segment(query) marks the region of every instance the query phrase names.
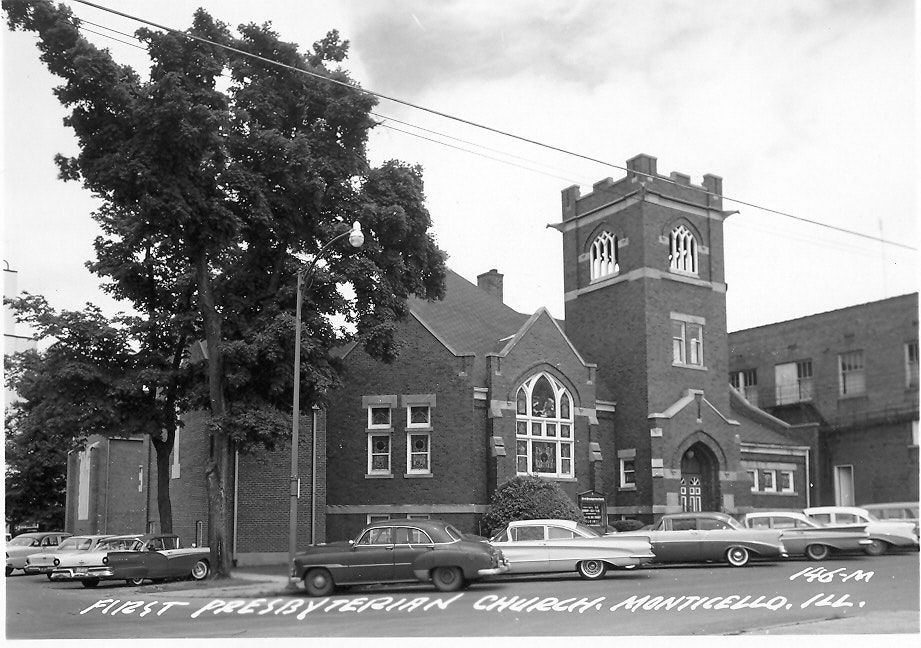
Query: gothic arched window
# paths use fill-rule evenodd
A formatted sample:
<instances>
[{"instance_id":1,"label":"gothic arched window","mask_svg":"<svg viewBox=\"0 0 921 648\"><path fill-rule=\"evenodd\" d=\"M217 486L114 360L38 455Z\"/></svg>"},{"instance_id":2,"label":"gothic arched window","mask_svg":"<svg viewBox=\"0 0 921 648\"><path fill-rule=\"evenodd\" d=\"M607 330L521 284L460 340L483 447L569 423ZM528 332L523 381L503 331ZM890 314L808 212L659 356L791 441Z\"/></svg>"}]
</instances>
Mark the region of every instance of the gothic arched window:
<instances>
[{"instance_id":1,"label":"gothic arched window","mask_svg":"<svg viewBox=\"0 0 921 648\"><path fill-rule=\"evenodd\" d=\"M516 399L516 449L518 474L534 474L557 477L574 477L573 454L573 411L572 400L566 389L555 379L547 373L542 372L531 377L519 388Z\"/></svg>"},{"instance_id":2,"label":"gothic arched window","mask_svg":"<svg viewBox=\"0 0 921 648\"><path fill-rule=\"evenodd\" d=\"M596 238L592 244L590 252L591 270L591 279L594 280L605 276L614 274L619 271L619 265L617 256L618 246L618 240L616 236L605 230Z\"/></svg>"},{"instance_id":3,"label":"gothic arched window","mask_svg":"<svg viewBox=\"0 0 921 648\"><path fill-rule=\"evenodd\" d=\"M674 228L670 235L670 252L669 257L671 270L685 273L698 274L698 245L693 233L683 224Z\"/></svg>"}]
</instances>

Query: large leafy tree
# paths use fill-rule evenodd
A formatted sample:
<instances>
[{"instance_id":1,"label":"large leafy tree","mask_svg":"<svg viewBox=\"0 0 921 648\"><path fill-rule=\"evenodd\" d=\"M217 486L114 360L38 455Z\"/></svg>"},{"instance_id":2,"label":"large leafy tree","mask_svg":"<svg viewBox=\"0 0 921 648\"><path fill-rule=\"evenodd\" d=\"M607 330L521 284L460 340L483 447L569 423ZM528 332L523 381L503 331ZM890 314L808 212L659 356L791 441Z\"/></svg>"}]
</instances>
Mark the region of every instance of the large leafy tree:
<instances>
[{"instance_id":1,"label":"large leafy tree","mask_svg":"<svg viewBox=\"0 0 921 648\"><path fill-rule=\"evenodd\" d=\"M137 35L147 46L152 65L145 79L81 37L79 23L67 8L42 0L3 0L10 28L37 32L42 61L65 82L54 92L71 113L66 120L78 138L80 153L72 158L58 157L62 178L80 181L106 204L94 217L103 227L92 269L110 281L110 289L144 309L159 306L143 300L167 300L176 317L191 323L204 351L199 392L189 401L206 411L212 451L206 475L209 498L209 544L217 577L230 572L230 521L226 508L232 450L277 443L289 429L295 276L324 245L357 219L366 233L366 244L358 255L345 246L332 247L305 302L302 386L304 409L321 402L326 389L337 384L337 367L328 358L328 349L349 336L330 323L335 314L354 325L354 334L374 357L391 361L398 352L394 323L407 314L407 297L439 298L443 295L444 257L431 236L420 169L394 160L372 169L365 148L375 99L358 88L341 66L349 46L333 31L306 53L281 40L268 24L241 26L235 34L200 9L186 33L138 30ZM168 269L168 278L141 270L145 258L151 268ZM160 291L141 288L143 281L159 282ZM351 297L338 289L350 283Z\"/></svg>"},{"instance_id":2,"label":"large leafy tree","mask_svg":"<svg viewBox=\"0 0 921 648\"><path fill-rule=\"evenodd\" d=\"M185 350L184 337L164 334L178 330L175 323L167 327L157 318L119 315L109 320L97 307L88 304L83 311L55 311L42 296L25 295L5 300L21 323L27 323L45 349L9 356L6 384L21 397L9 406L7 422L7 510L19 510L21 506L43 509L42 497L53 509L63 511L64 488L60 481L66 479L66 456L69 451L83 446L89 435L128 432L149 435L157 458L157 495L159 518L163 532L172 532L172 514L169 490L169 458L179 420L176 407L189 382L187 365L182 362Z\"/></svg>"}]
</instances>

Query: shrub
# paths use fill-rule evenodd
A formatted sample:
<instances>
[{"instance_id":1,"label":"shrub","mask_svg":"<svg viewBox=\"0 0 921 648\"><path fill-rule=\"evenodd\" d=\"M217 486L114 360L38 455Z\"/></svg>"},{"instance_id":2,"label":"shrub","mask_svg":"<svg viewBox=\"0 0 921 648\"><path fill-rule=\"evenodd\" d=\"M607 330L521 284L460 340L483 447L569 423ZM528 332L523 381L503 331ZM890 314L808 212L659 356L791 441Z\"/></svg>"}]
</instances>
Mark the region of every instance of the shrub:
<instances>
[{"instance_id":1,"label":"shrub","mask_svg":"<svg viewBox=\"0 0 921 648\"><path fill-rule=\"evenodd\" d=\"M513 477L498 486L492 497L490 509L483 521L486 534L490 535L511 521L544 518L572 520L580 522L584 521L581 511L557 483L544 480L535 475Z\"/></svg>"},{"instance_id":2,"label":"shrub","mask_svg":"<svg viewBox=\"0 0 921 648\"><path fill-rule=\"evenodd\" d=\"M618 532L625 532L638 530L645 526L644 523L638 520L628 519L616 520L611 522L610 525Z\"/></svg>"}]
</instances>

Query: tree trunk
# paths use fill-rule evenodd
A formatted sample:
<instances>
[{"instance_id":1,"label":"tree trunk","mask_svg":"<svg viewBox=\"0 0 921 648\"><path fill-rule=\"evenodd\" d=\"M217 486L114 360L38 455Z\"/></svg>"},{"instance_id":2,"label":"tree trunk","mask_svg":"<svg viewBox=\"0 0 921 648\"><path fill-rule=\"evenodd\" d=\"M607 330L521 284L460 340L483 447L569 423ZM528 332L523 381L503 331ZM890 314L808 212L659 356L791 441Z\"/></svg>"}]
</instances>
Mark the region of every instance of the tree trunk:
<instances>
[{"instance_id":1,"label":"tree trunk","mask_svg":"<svg viewBox=\"0 0 921 648\"><path fill-rule=\"evenodd\" d=\"M230 443L224 427L224 419L226 415L226 403L224 394L221 341L221 317L215 306L208 269L207 256L203 252L195 262L197 278L199 310L203 320L207 349L207 370L211 416L209 428L211 450L206 472L209 514L208 527L208 538L212 570L215 578L226 578L230 576L231 564L229 518L226 505L229 488L229 471Z\"/></svg>"},{"instance_id":2,"label":"tree trunk","mask_svg":"<svg viewBox=\"0 0 921 648\"><path fill-rule=\"evenodd\" d=\"M173 533L171 500L170 495L170 458L175 436L175 430L170 430L166 440L162 441L155 435L151 436L155 451L157 476L157 503L161 533Z\"/></svg>"}]
</instances>

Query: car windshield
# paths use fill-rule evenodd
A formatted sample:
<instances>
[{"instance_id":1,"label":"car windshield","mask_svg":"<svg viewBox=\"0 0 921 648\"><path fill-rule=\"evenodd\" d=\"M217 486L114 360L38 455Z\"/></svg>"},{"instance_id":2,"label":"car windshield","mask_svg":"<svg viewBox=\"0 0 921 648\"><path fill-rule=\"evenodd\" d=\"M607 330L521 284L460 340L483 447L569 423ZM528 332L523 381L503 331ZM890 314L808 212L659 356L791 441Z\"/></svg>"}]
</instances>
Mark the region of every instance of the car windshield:
<instances>
[{"instance_id":1,"label":"car windshield","mask_svg":"<svg viewBox=\"0 0 921 648\"><path fill-rule=\"evenodd\" d=\"M112 551L131 550L139 550L142 543L135 538L113 538L99 543L97 548L100 550Z\"/></svg>"},{"instance_id":2,"label":"car windshield","mask_svg":"<svg viewBox=\"0 0 921 648\"><path fill-rule=\"evenodd\" d=\"M79 551L88 550L92 544L92 538L72 537L64 540L58 547L58 551Z\"/></svg>"},{"instance_id":3,"label":"car windshield","mask_svg":"<svg viewBox=\"0 0 921 648\"><path fill-rule=\"evenodd\" d=\"M39 546L40 542L38 538L30 536L18 536L9 541L8 546Z\"/></svg>"}]
</instances>

